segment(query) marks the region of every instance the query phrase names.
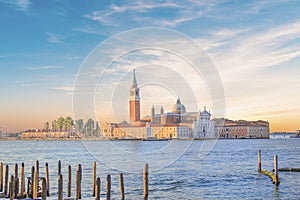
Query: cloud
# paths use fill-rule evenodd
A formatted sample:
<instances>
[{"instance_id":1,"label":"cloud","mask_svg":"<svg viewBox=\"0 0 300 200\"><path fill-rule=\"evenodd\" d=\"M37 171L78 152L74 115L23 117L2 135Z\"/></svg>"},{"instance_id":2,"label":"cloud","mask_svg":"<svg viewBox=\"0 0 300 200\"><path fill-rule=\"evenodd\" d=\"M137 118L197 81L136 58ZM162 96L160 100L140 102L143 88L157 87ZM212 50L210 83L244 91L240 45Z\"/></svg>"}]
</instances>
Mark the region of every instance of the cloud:
<instances>
[{"instance_id":1,"label":"cloud","mask_svg":"<svg viewBox=\"0 0 300 200\"><path fill-rule=\"evenodd\" d=\"M63 68L63 66L49 65L45 65L47 66L43 66L31 67L28 69L32 70L43 70L58 69Z\"/></svg>"},{"instance_id":2,"label":"cloud","mask_svg":"<svg viewBox=\"0 0 300 200\"><path fill-rule=\"evenodd\" d=\"M105 32L105 31L94 28L90 26L87 26L83 27L76 27L72 28L72 30L77 31L83 33L93 34L98 35L102 35L106 36L110 34L106 33Z\"/></svg>"},{"instance_id":3,"label":"cloud","mask_svg":"<svg viewBox=\"0 0 300 200\"><path fill-rule=\"evenodd\" d=\"M48 42L53 43L59 44L63 43L63 41L59 39L57 35L52 33L47 32L46 34L48 35Z\"/></svg>"},{"instance_id":4,"label":"cloud","mask_svg":"<svg viewBox=\"0 0 300 200\"><path fill-rule=\"evenodd\" d=\"M235 71L235 70L240 71L247 69L253 70L273 66L284 63L300 56L300 43L298 41L300 37L300 21L295 21L287 24L281 25L268 30L260 31L255 30L255 27L242 29L223 29L212 32L208 38L199 38L195 40L208 52L215 63L219 66L221 71L228 71L228 75Z\"/></svg>"},{"instance_id":5,"label":"cloud","mask_svg":"<svg viewBox=\"0 0 300 200\"><path fill-rule=\"evenodd\" d=\"M165 27L174 27L179 24L193 20L201 17L207 13L205 12L210 12L212 7L224 2L224 1L201 2L193 1L174 1L172 2L168 1L164 1L159 3L150 1L132 1L131 3L118 5L112 3L106 10L98 10L94 11L90 14L86 14L85 17L93 21L97 21L105 25L113 26L117 26L124 21L128 24L124 18L130 17L130 19L140 23ZM167 15L160 15L158 20L156 15L152 15L148 13L157 11L161 12L161 9L170 10L170 9L174 10L175 15L171 16Z\"/></svg>"},{"instance_id":6,"label":"cloud","mask_svg":"<svg viewBox=\"0 0 300 200\"><path fill-rule=\"evenodd\" d=\"M72 86L61 86L53 88L52 89L60 91L66 92L66 95L73 95L74 89L74 87Z\"/></svg>"},{"instance_id":7,"label":"cloud","mask_svg":"<svg viewBox=\"0 0 300 200\"><path fill-rule=\"evenodd\" d=\"M31 4L31 1L29 0L11 0L7 3L10 3L16 6L17 10L23 11L27 11L29 8Z\"/></svg>"}]
</instances>

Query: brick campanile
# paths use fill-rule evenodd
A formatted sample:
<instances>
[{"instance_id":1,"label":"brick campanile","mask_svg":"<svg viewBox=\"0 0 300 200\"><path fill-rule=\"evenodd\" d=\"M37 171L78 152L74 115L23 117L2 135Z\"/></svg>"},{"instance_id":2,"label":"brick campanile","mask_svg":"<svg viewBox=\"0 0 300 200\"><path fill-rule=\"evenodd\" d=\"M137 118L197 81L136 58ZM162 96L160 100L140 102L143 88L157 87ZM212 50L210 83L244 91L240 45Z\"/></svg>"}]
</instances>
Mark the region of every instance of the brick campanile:
<instances>
[{"instance_id":1,"label":"brick campanile","mask_svg":"<svg viewBox=\"0 0 300 200\"><path fill-rule=\"evenodd\" d=\"M138 88L136 79L135 74L135 70L133 70L133 77L132 84L130 90L129 110L130 118L130 123L132 123L140 121L140 103L139 88Z\"/></svg>"}]
</instances>

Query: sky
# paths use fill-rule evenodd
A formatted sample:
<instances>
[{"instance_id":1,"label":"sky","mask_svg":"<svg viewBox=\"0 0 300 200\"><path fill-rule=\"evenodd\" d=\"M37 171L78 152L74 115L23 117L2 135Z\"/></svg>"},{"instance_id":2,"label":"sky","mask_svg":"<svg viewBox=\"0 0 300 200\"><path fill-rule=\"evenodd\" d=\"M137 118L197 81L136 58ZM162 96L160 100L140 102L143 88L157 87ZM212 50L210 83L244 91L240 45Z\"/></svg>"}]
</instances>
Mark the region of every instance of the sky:
<instances>
[{"instance_id":1,"label":"sky","mask_svg":"<svg viewBox=\"0 0 300 200\"><path fill-rule=\"evenodd\" d=\"M154 27L177 32L189 38L200 46L207 55L219 74L224 89L225 99L225 117L230 119L265 120L270 122L271 131L295 131L299 129L300 105L300 0L276 0L272 1L256 0L212 0L200 1L192 0L144 1L66 0L40 1L36 0L0 0L0 112L0 126L5 131L13 132L33 128L43 128L45 122L64 116L74 116L74 89L83 65L88 63L91 52L96 52L95 48L121 33L139 28ZM209 89L205 85L205 80L195 83L190 80L181 84L188 83L192 89L197 85L203 93L196 93L196 107L190 100L188 94L176 92L176 79L180 84L181 77L191 77L192 73L184 67L186 63L173 54L151 49L126 54L111 64L110 75L115 75L115 70L121 67L124 72L116 81L113 76L105 76L99 81L108 85L113 83L120 86L113 88L112 102L118 99L114 105L116 118L127 120L126 106L128 105L129 89L131 83L132 69L136 68L138 82L141 86L142 115L149 115L151 105L164 106L165 110L169 111L179 95L188 111L196 111L206 106L214 112ZM151 88L145 81L147 69L149 73L154 69L161 69L159 79L174 84L166 88L161 84L152 84ZM95 113L104 117L107 113L100 111L106 105L101 95L102 86L95 88ZM189 51L189 47L179 42L171 45ZM124 103L122 112L117 111L120 100ZM150 41L146 36L140 35L139 39ZM180 89L181 92L190 90ZM97 72L95 77L99 79ZM116 54L118 49L114 49Z\"/></svg>"}]
</instances>

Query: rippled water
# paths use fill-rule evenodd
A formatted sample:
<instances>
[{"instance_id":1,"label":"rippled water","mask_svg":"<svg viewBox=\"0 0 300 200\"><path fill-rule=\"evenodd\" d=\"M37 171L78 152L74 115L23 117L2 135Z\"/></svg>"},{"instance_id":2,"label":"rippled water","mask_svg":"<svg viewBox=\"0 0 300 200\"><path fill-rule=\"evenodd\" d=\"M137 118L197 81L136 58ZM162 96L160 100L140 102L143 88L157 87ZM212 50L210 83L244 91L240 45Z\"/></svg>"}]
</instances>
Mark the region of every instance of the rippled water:
<instances>
[{"instance_id":1,"label":"rippled water","mask_svg":"<svg viewBox=\"0 0 300 200\"><path fill-rule=\"evenodd\" d=\"M50 199L57 199L57 160L62 160L62 171L64 179L64 190L67 191L67 166L72 165L73 174L72 178L73 194L75 190L75 171L78 163L82 164L83 172L82 195L83 199L92 199L91 181L92 173L92 162L97 160L97 175L102 179L101 198L105 198L105 181L107 173L111 174L112 180L112 197L119 200L119 186L118 173L122 171L124 176L126 199L143 199L143 178L142 174L144 162L148 162L150 167L149 184L149 199L300 199L300 173L280 172L279 176L281 183L276 189L269 177L257 173L257 150L261 148L262 158L262 168L271 171L273 167L273 155L277 153L280 167L300 167L300 139L282 139L274 140L219 140L211 151L207 151L207 156L203 157L204 141L87 141L0 141L0 161L9 165L11 175L14 163L25 162L25 176L30 176L30 170L38 158L40 162L40 177L44 172L43 168L45 162L49 162L50 176ZM169 166L165 162L167 158L172 158ZM119 148L113 149L107 147L112 145ZM173 142L172 148L165 150ZM174 154L179 155L174 159ZM129 170L133 168L135 173Z\"/></svg>"}]
</instances>

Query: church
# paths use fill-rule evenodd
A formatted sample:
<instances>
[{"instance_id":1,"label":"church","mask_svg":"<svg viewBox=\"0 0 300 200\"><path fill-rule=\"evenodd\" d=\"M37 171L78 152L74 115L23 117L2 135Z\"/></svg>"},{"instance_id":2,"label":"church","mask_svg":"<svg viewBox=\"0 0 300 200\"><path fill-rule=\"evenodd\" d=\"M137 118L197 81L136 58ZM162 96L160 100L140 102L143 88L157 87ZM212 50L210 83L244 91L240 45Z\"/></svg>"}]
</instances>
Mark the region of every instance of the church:
<instances>
[{"instance_id":1,"label":"church","mask_svg":"<svg viewBox=\"0 0 300 200\"><path fill-rule=\"evenodd\" d=\"M165 113L163 107L161 107L157 114L153 105L149 115L142 118L141 117L140 107L141 103L140 90L136 79L135 70L133 70L132 83L130 88L129 109L129 117L130 121L129 124L107 123L102 124L102 133L110 138L121 139L139 138L142 139L150 138L163 139L178 139L201 138L209 137L208 132L211 130L211 115L209 111L208 112L204 106L204 110L199 112L187 112L179 97L173 106L171 111ZM215 136L209 136L214 138Z\"/></svg>"}]
</instances>

